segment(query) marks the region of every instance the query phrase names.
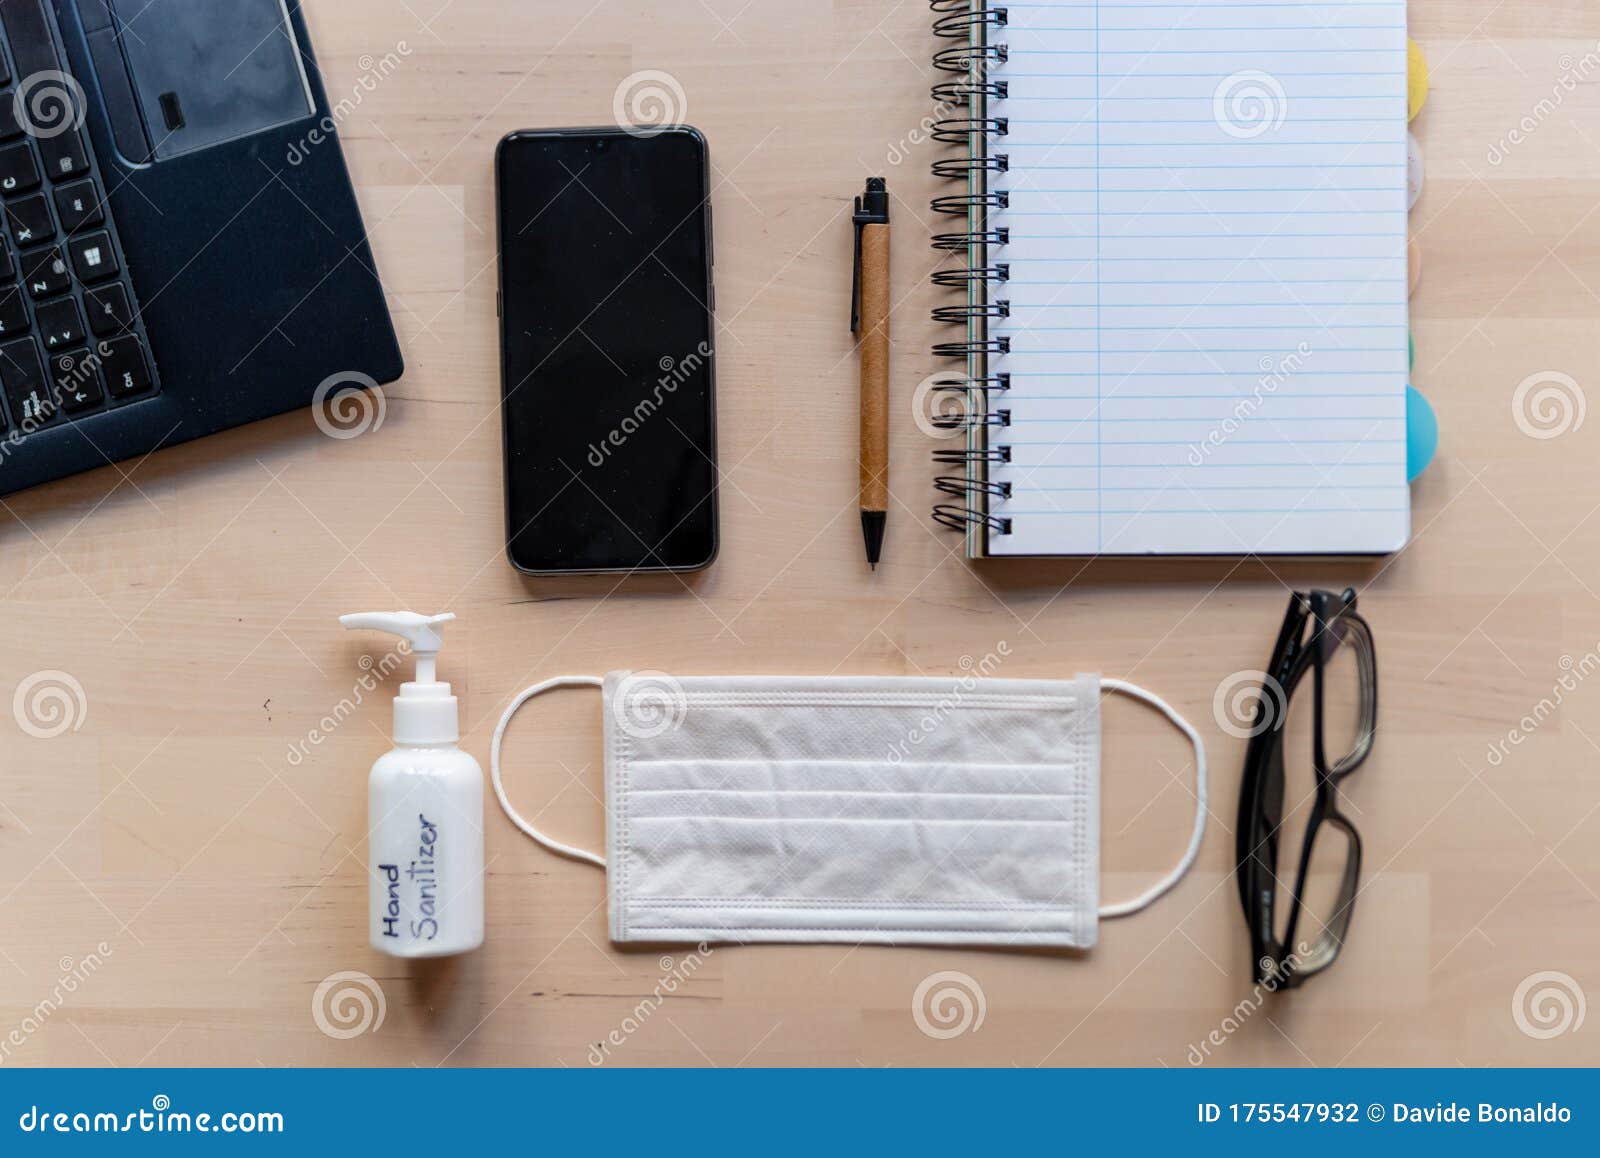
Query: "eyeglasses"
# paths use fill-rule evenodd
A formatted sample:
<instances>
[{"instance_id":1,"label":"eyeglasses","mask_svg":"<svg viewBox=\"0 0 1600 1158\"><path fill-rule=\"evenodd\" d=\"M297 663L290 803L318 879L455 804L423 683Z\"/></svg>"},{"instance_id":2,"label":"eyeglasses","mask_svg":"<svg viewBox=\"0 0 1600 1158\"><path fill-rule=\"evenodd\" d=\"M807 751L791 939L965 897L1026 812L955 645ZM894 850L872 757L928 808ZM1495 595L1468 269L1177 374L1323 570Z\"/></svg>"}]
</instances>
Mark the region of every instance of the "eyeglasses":
<instances>
[{"instance_id":1,"label":"eyeglasses","mask_svg":"<svg viewBox=\"0 0 1600 1158\"><path fill-rule=\"evenodd\" d=\"M1259 693L1246 756L1237 829L1237 872L1239 892L1250 935L1255 982L1290 989L1328 968L1337 957L1347 936L1359 878L1362 841L1340 806L1340 782L1364 762L1372 747L1377 708L1375 649L1369 625L1356 613L1357 593L1349 588L1341 594L1319 591L1293 594ZM1304 811L1307 817L1297 852L1286 860L1295 867L1293 890L1279 903L1280 834L1287 821ZM1308 672L1312 677L1310 693L1297 694Z\"/></svg>"}]
</instances>

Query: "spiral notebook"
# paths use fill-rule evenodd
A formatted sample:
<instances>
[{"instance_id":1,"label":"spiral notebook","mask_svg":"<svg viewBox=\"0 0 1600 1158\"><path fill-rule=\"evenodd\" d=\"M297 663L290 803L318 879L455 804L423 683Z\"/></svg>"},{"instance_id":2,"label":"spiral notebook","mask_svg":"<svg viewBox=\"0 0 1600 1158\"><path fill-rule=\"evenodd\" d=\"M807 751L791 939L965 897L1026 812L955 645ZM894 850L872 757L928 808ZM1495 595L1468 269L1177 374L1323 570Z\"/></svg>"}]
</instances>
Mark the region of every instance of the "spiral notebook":
<instances>
[{"instance_id":1,"label":"spiral notebook","mask_svg":"<svg viewBox=\"0 0 1600 1158\"><path fill-rule=\"evenodd\" d=\"M1014 3L934 0L936 33L950 42L934 58L949 78L935 87L937 139L964 147L933 166L955 188L932 205L966 227L936 236L934 246L966 260L933 276L952 296L934 318L966 328L964 337L935 347L952 369L931 382L941 431L938 521L966 533L969 555L1375 555L1400 549L1410 534L1405 434L1408 361L1406 13L1403 0L1164 4L1115 0Z\"/></svg>"}]
</instances>

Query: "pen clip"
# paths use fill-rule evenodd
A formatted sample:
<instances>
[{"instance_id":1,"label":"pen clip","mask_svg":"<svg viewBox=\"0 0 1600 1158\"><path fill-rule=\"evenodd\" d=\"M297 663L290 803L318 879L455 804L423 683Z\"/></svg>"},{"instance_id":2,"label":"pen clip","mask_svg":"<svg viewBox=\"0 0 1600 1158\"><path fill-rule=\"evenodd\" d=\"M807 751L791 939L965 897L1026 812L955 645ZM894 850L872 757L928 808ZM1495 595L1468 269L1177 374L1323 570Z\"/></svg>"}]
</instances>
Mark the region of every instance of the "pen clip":
<instances>
[{"instance_id":1,"label":"pen clip","mask_svg":"<svg viewBox=\"0 0 1600 1158\"><path fill-rule=\"evenodd\" d=\"M862 282L862 244L864 227L869 224L888 224L888 196L884 178L874 177L867 180L865 194L855 197L853 219L855 232L852 281L852 298L850 328L852 333L859 332Z\"/></svg>"},{"instance_id":2,"label":"pen clip","mask_svg":"<svg viewBox=\"0 0 1600 1158\"><path fill-rule=\"evenodd\" d=\"M860 324L861 281L862 271L862 244L863 230L866 223L863 219L863 200L859 196L855 198L853 262L852 283L852 297L850 319L850 330L853 334L859 332Z\"/></svg>"}]
</instances>

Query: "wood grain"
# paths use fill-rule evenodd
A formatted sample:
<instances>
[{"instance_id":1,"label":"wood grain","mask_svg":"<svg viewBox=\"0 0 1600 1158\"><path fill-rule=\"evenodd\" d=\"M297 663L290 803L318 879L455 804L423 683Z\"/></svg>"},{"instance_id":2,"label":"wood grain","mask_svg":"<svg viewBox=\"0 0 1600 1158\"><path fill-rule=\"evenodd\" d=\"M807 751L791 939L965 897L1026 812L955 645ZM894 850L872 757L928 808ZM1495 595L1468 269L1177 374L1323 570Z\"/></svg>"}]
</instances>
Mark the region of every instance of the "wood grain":
<instances>
[{"instance_id":1,"label":"wood grain","mask_svg":"<svg viewBox=\"0 0 1600 1158\"><path fill-rule=\"evenodd\" d=\"M1413 305L1417 381L1442 427L1440 458L1414 488L1415 536L1407 550L1373 566L1113 561L975 566L931 523L931 443L911 419L912 387L932 370L932 196L927 6L871 0L663 4L637 0L307 0L328 91L353 105L340 130L409 363L375 431L341 442L299 413L5 499L0 567L6 624L0 697L38 672L69 672L86 696L78 728L41 740L0 718L0 1044L6 1064L592 1064L591 1047L617 1033L607 1065L1186 1064L1579 1063L1600 1061L1600 1018L1543 1041L1520 1030L1511 1003L1524 978L1558 970L1600 1000L1600 681L1576 678L1600 646L1600 496L1592 482L1600 425L1593 415L1554 438L1524 435L1512 404L1520 382L1556 370L1590 393L1600 385L1600 72L1578 73L1600 39L1600 9L1584 0L1416 0L1411 29L1433 62L1432 98L1416 124L1430 182L1411 219L1427 269ZM386 744L392 678L376 694L358 690L370 642L339 630L338 613L387 607L458 613L441 666L462 699L464 744L482 759L507 698L536 678L633 666L680 672L950 673L1005 647L1005 676L1120 675L1159 690L1202 728L1213 760L1212 825L1195 874L1147 914L1109 924L1092 954L785 947L715 948L663 1002L650 997L684 956L609 947L600 872L547 855L493 811L487 816L489 943L471 958L417 970L372 954L364 939L365 773ZM619 85L643 69L669 73L712 147L724 551L703 576L626 581L527 581L503 559L491 150L512 128L611 123ZM1252 1003L1244 929L1230 871L1242 742L1216 723L1213 699L1230 676L1265 664L1289 589L1357 583L1377 640L1382 703L1375 754L1347 788L1365 847L1364 889L1340 964L1301 992ZM851 200L867 175L885 175L894 194L891 550L870 584L857 523L857 357L846 325ZM1121 896L1159 872L1182 844L1192 803L1183 741L1138 706L1111 702L1105 715L1104 890ZM599 701L572 690L525 709L508 739L508 789L557 836L593 846L602 840ZM369 974L385 995L382 1026L344 1040L321 1031L312 1010L319 984L343 971ZM942 1040L919 1030L912 997L939 971L966 973L985 995L982 1028ZM41 1001L103 945L102 965L40 1019ZM390 53L400 65L370 86L362 81ZM1527 117L1521 142L1491 153Z\"/></svg>"}]
</instances>

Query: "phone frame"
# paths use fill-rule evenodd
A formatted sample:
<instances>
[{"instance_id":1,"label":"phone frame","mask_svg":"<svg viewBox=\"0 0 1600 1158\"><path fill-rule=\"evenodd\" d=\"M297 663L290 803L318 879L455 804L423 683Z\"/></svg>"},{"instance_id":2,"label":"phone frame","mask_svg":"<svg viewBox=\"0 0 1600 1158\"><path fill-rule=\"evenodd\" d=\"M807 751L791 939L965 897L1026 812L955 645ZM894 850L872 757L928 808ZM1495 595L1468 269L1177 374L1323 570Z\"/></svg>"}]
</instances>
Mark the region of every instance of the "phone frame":
<instances>
[{"instance_id":1,"label":"phone frame","mask_svg":"<svg viewBox=\"0 0 1600 1158\"><path fill-rule=\"evenodd\" d=\"M649 137L671 134L687 136L696 143L700 159L699 176L706 259L704 274L706 313L706 342L711 352L705 360L707 420L706 438L700 448L708 459L714 473L709 496L704 500L710 507L710 548L705 560L681 566L631 566L536 568L525 566L512 554L513 540L511 486L513 462L509 411L507 405L509 377L506 336L507 314L502 232L504 205L503 159L507 150L525 141L579 138L611 139L636 137L639 132L614 126L514 130L501 138L496 147L494 164L497 284L497 331L500 341L500 405L502 421L503 475L507 559L516 570L529 576L565 576L611 574L684 574L702 571L715 564L720 552L720 471L717 446L716 365L713 216L710 195L709 145L701 131L689 125L674 125L649 133Z\"/></svg>"}]
</instances>

